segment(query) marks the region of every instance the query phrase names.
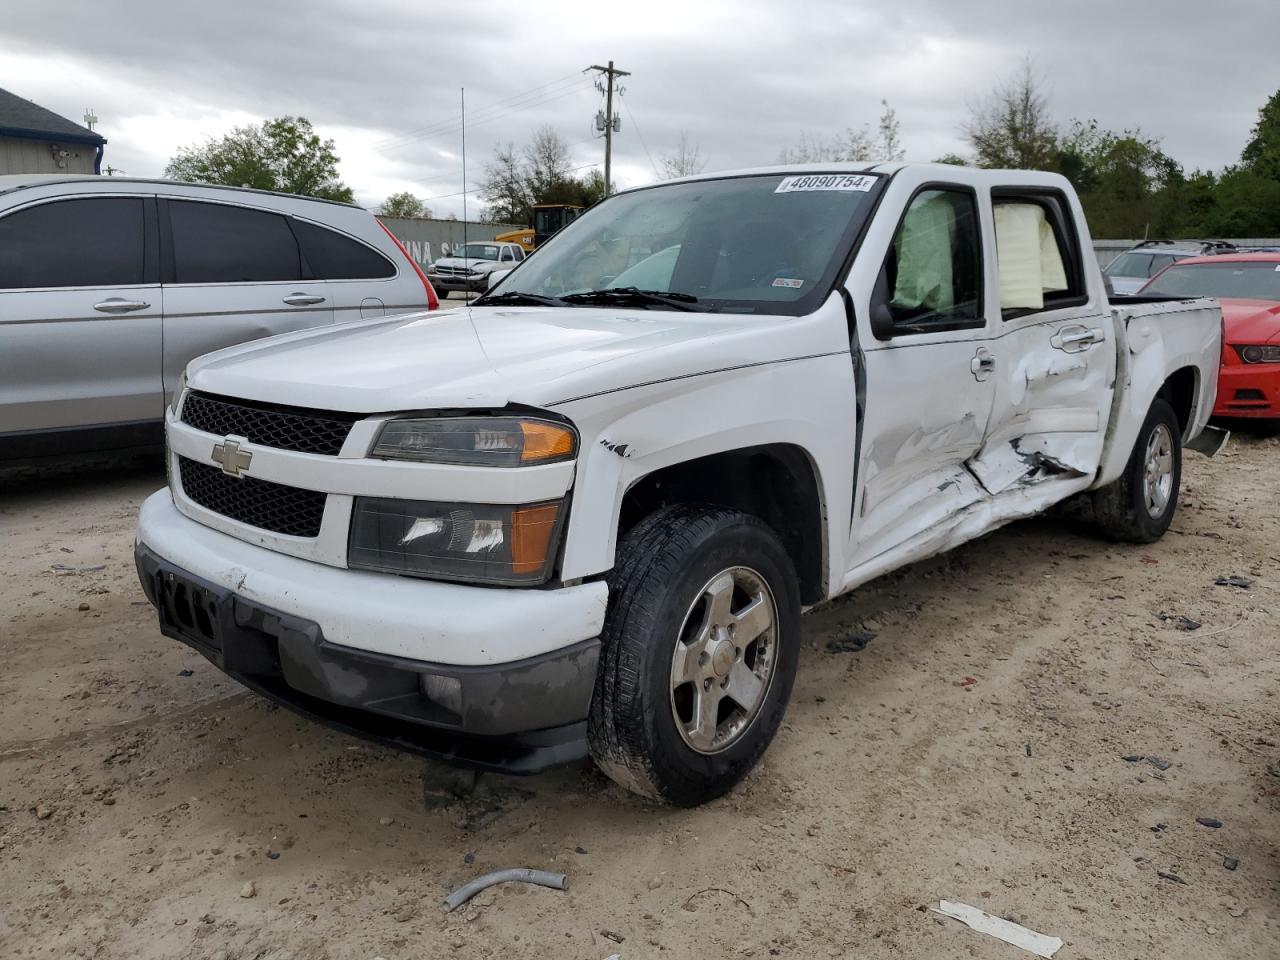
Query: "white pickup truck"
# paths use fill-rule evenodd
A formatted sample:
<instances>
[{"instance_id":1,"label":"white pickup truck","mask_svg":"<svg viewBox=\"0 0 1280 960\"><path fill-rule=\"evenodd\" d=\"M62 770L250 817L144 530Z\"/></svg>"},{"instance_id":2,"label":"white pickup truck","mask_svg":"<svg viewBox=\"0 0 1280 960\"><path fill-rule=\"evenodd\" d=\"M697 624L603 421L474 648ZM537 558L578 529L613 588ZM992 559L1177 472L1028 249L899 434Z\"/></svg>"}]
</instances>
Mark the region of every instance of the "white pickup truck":
<instances>
[{"instance_id":1,"label":"white pickup truck","mask_svg":"<svg viewBox=\"0 0 1280 960\"><path fill-rule=\"evenodd\" d=\"M165 634L189 644L242 683L320 721L409 750L480 768L525 773L590 755L609 776L641 794L688 806L724 793L751 768L779 729L797 668L803 609L1078 494L1088 497L1102 535L1145 544L1163 535L1176 509L1183 447L1214 453L1226 436L1207 427L1219 367L1221 315L1212 301L1109 301L1080 206L1067 180L1051 174L879 163L714 174L620 193L587 212L469 308L291 334L227 349L195 361L167 419L170 487L144 502L135 546L140 577Z\"/></svg>"}]
</instances>

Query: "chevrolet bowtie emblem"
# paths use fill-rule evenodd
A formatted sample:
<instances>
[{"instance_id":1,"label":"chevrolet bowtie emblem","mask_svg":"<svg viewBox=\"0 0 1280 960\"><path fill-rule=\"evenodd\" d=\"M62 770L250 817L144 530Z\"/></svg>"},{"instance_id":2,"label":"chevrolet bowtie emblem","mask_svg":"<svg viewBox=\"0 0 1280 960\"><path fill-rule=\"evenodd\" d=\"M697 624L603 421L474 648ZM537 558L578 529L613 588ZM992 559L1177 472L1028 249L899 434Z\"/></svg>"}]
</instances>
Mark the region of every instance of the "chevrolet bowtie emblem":
<instances>
[{"instance_id":1,"label":"chevrolet bowtie emblem","mask_svg":"<svg viewBox=\"0 0 1280 960\"><path fill-rule=\"evenodd\" d=\"M233 477L240 477L243 470L247 470L252 460L252 453L247 451L241 451L238 441L228 439L214 446L211 457L212 461L220 465L224 473Z\"/></svg>"}]
</instances>

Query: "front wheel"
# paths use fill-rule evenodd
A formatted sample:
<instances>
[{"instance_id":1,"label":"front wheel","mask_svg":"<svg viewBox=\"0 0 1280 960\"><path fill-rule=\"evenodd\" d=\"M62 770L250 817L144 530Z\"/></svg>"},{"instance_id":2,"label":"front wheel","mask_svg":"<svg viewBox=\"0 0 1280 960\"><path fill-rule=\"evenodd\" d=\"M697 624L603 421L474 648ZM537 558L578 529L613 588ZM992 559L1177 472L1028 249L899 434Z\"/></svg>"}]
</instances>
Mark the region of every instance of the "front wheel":
<instances>
[{"instance_id":1,"label":"front wheel","mask_svg":"<svg viewBox=\"0 0 1280 960\"><path fill-rule=\"evenodd\" d=\"M1181 471L1181 435L1178 420L1171 406L1158 396L1153 402L1136 441L1124 473L1117 480L1093 493L1094 515L1103 534L1117 540L1138 543L1150 543L1161 538L1171 523L1177 506Z\"/></svg>"},{"instance_id":2,"label":"front wheel","mask_svg":"<svg viewBox=\"0 0 1280 960\"><path fill-rule=\"evenodd\" d=\"M797 577L786 550L769 526L750 515L709 505L678 505L658 510L623 537L610 583L610 606L603 631L600 668L588 723L592 757L607 775L634 792L677 805L694 806L724 794L749 771L766 749L780 725L794 680L800 640L800 604Z\"/></svg>"}]
</instances>

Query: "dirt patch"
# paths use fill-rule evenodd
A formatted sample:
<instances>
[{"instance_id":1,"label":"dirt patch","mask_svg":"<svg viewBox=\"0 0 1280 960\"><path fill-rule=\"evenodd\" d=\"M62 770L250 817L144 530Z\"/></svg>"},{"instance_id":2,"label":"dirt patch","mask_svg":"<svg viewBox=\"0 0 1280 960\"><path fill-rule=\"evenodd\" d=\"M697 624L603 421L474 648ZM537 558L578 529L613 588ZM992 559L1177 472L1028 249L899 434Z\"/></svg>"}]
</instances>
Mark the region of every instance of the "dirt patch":
<instances>
[{"instance_id":1,"label":"dirt patch","mask_svg":"<svg viewBox=\"0 0 1280 960\"><path fill-rule=\"evenodd\" d=\"M5 566L0 593L0 957L217 958L607 957L834 956L925 958L1023 955L921 909L943 898L964 901L1067 941L1058 958L1280 957L1280 703L1280 495L1278 442L1243 435L1216 461L1187 457L1182 506L1169 536L1148 548L1100 543L1069 516L1023 522L945 556L883 579L805 618L805 650L787 722L761 768L728 797L692 812L656 807L626 794L585 765L522 781L482 778L475 794L455 801L442 774L412 758L329 733L243 691L195 654L160 636L132 569L132 522L142 498L164 482L152 464L11 479L0 490ZM569 873L568 892L516 885L490 890L453 915L441 913L442 896L475 875L516 865ZM1252 579L1249 589L1213 584L1229 574Z\"/></svg>"}]
</instances>

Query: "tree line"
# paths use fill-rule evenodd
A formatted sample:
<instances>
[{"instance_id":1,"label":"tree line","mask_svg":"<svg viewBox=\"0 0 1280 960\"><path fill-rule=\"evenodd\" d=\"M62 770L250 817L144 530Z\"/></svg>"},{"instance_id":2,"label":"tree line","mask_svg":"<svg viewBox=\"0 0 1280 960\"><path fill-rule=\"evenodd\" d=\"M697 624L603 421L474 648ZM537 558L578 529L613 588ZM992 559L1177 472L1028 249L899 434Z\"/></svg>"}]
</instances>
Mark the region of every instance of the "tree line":
<instances>
[{"instance_id":1,"label":"tree line","mask_svg":"<svg viewBox=\"0 0 1280 960\"><path fill-rule=\"evenodd\" d=\"M1116 132L1102 128L1095 120L1057 121L1030 61L971 107L962 131L971 154L939 157L941 163L1053 171L1066 176L1078 191L1095 238L1178 237L1280 237L1280 90L1263 104L1239 160L1219 171L1186 170L1152 137L1137 127ZM165 168L165 176L179 180L250 187L353 202L354 192L339 179L334 141L320 138L306 118L287 116L232 130L222 137L180 149ZM553 127L543 126L521 148L510 142L496 146L477 191L484 205L481 216L491 222L531 224L533 206L540 204L590 205L607 195L603 175L596 165L573 168L569 146ZM780 162L813 163L902 159L905 153L896 111L882 100L882 113L874 126L851 127L836 135L801 134L799 142L779 153ZM658 177L667 179L699 173L706 166L699 147L682 130L676 150L654 164ZM388 197L378 212L387 216L432 217L431 211L414 194L403 192Z\"/></svg>"},{"instance_id":2,"label":"tree line","mask_svg":"<svg viewBox=\"0 0 1280 960\"><path fill-rule=\"evenodd\" d=\"M1280 90L1263 104L1239 161L1217 172L1186 169L1162 149L1160 141L1136 127L1117 132L1102 128L1096 121L1073 119L1063 126L1053 119L1047 98L1029 60L1015 76L997 85L987 98L972 107L963 131L973 155L969 158L953 155L941 158L943 162L975 164L982 167L1034 169L1060 173L1068 178L1078 191L1094 237L1106 238L1177 237L1280 237Z\"/></svg>"}]
</instances>

